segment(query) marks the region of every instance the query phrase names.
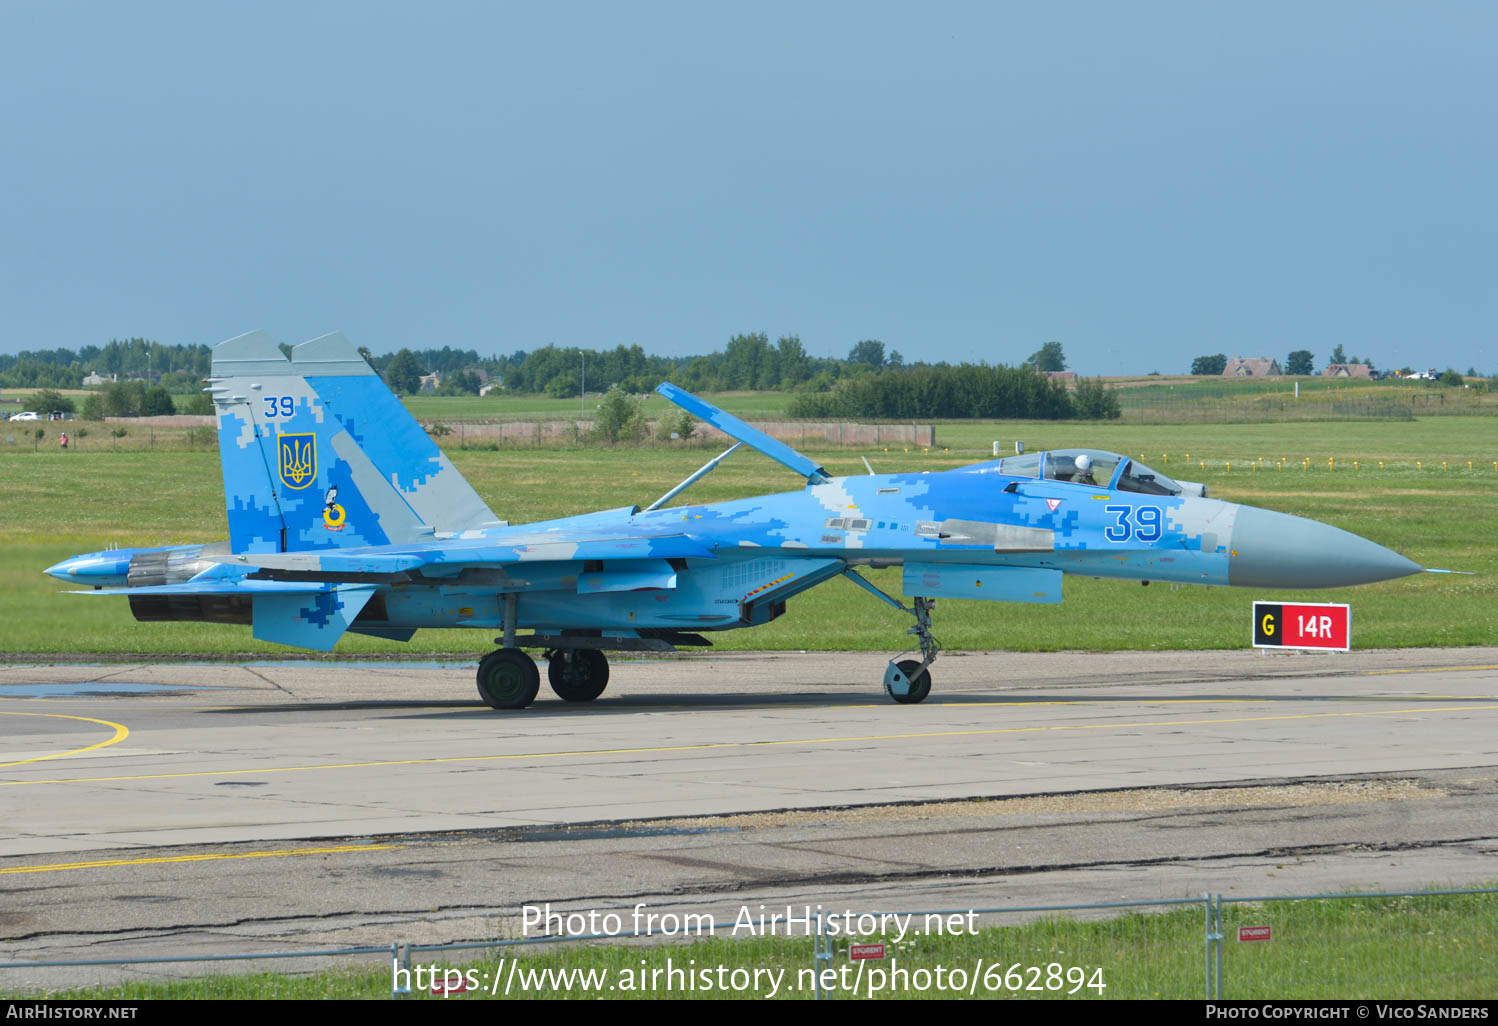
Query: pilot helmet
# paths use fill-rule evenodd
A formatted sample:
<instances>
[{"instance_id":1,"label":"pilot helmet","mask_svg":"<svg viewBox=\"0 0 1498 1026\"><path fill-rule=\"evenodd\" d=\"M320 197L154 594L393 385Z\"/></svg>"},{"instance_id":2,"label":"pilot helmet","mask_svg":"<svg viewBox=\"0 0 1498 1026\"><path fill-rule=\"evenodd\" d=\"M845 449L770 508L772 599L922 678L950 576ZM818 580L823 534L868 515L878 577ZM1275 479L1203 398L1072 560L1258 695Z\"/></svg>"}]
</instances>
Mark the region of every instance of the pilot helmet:
<instances>
[{"instance_id":1,"label":"pilot helmet","mask_svg":"<svg viewBox=\"0 0 1498 1026\"><path fill-rule=\"evenodd\" d=\"M1079 474L1086 474L1090 473L1093 463L1092 457L1086 454L1082 454L1075 457L1074 464Z\"/></svg>"}]
</instances>

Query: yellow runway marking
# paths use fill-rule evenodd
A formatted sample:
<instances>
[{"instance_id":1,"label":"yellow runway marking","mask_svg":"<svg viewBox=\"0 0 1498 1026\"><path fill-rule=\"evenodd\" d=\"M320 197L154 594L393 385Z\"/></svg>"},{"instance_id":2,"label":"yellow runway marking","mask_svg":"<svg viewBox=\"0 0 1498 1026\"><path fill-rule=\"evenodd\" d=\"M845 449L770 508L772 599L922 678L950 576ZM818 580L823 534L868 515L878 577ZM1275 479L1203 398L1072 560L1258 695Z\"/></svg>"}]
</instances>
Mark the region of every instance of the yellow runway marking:
<instances>
[{"instance_id":1,"label":"yellow runway marking","mask_svg":"<svg viewBox=\"0 0 1498 1026\"><path fill-rule=\"evenodd\" d=\"M1498 670L1498 665L1472 665L1468 666L1436 667L1432 668L1409 668L1366 671L1367 675L1379 675L1445 672L1486 670Z\"/></svg>"},{"instance_id":2,"label":"yellow runway marking","mask_svg":"<svg viewBox=\"0 0 1498 1026\"><path fill-rule=\"evenodd\" d=\"M391 850L403 847L402 845L353 845L348 846L230 854L208 854L103 860L62 864L0 868L0 875L43 872L50 872L149 864L198 862L233 859L263 858L323 854Z\"/></svg>"},{"instance_id":3,"label":"yellow runway marking","mask_svg":"<svg viewBox=\"0 0 1498 1026\"><path fill-rule=\"evenodd\" d=\"M67 719L100 724L114 729L115 733L112 738L86 747L4 763L0 763L0 768L17 766L75 755L109 746L122 741L129 736L129 730L121 724L95 718L48 713L0 711L0 715L19 716L30 716Z\"/></svg>"},{"instance_id":4,"label":"yellow runway marking","mask_svg":"<svg viewBox=\"0 0 1498 1026\"><path fill-rule=\"evenodd\" d=\"M866 742L1091 730L1123 730L1162 727L1204 725L1213 726L1260 722L1498 710L1498 704L1426 708L1396 709L1186 720L1148 721L1125 723L1065 724L1022 727L831 737L803 738L774 741L717 742L686 745L473 756L446 757L280 767L243 768L101 777L0 781L0 788L33 785L76 783L108 783L205 777L242 776L364 768L554 759L574 757L653 754L677 752L778 747L821 744L845 744Z\"/></svg>"}]
</instances>

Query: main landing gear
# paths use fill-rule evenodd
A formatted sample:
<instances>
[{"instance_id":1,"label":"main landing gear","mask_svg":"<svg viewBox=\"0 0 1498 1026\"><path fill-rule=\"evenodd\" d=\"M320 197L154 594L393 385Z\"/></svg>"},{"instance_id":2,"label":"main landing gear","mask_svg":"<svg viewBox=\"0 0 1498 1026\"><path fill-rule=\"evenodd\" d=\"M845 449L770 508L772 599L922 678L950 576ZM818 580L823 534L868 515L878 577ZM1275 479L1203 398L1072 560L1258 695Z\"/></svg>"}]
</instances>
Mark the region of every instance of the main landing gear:
<instances>
[{"instance_id":1,"label":"main landing gear","mask_svg":"<svg viewBox=\"0 0 1498 1026\"><path fill-rule=\"evenodd\" d=\"M539 693L540 679L538 667L530 656L518 648L503 648L490 653L480 662L477 672L478 692L487 705L495 709L521 709L531 704ZM609 677L609 664L604 652L593 649L548 650L548 681L556 694L567 702L587 702L598 698L606 688Z\"/></svg>"},{"instance_id":2,"label":"main landing gear","mask_svg":"<svg viewBox=\"0 0 1498 1026\"><path fill-rule=\"evenodd\" d=\"M480 696L492 709L521 709L529 705L535 698L539 690L539 670L530 656L518 648L503 648L490 653L480 661L477 672L477 685Z\"/></svg>"},{"instance_id":3,"label":"main landing gear","mask_svg":"<svg viewBox=\"0 0 1498 1026\"><path fill-rule=\"evenodd\" d=\"M548 679L553 691L566 702L587 702L598 698L606 688L609 678L609 664L604 652L594 649L565 649L548 652Z\"/></svg>"},{"instance_id":4,"label":"main landing gear","mask_svg":"<svg viewBox=\"0 0 1498 1026\"><path fill-rule=\"evenodd\" d=\"M843 574L883 601L902 611L913 614L917 623L905 633L917 636L921 659L891 660L884 676L884 689L895 702L902 704L915 704L924 700L930 693L931 677L929 669L941 648L931 632L931 611L935 605L935 599L920 597L913 598L914 608L907 607L878 588L849 568Z\"/></svg>"}]
</instances>

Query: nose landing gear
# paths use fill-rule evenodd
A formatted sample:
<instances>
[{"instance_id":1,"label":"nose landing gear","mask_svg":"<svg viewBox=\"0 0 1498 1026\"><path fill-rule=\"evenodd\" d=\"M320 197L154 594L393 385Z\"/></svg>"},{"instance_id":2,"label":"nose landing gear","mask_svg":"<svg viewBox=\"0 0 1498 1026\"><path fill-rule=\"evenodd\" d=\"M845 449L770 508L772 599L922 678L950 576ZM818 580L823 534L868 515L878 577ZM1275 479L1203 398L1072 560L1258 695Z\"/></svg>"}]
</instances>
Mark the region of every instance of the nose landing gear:
<instances>
[{"instance_id":1,"label":"nose landing gear","mask_svg":"<svg viewBox=\"0 0 1498 1026\"><path fill-rule=\"evenodd\" d=\"M936 600L916 596L913 610L907 610L915 615L917 623L906 632L917 636L922 659L892 660L884 676L885 691L896 702L902 704L917 704L929 695L931 684L929 669L939 650L939 645L930 630L930 612Z\"/></svg>"},{"instance_id":2,"label":"nose landing gear","mask_svg":"<svg viewBox=\"0 0 1498 1026\"><path fill-rule=\"evenodd\" d=\"M884 676L884 690L896 702L902 704L917 704L929 695L931 684L929 669L941 648L931 632L931 613L936 600L923 597L914 597L914 608L906 606L869 582L849 567L843 573L861 587L893 607L913 615L917 621L906 633L917 637L922 659L891 660Z\"/></svg>"}]
</instances>

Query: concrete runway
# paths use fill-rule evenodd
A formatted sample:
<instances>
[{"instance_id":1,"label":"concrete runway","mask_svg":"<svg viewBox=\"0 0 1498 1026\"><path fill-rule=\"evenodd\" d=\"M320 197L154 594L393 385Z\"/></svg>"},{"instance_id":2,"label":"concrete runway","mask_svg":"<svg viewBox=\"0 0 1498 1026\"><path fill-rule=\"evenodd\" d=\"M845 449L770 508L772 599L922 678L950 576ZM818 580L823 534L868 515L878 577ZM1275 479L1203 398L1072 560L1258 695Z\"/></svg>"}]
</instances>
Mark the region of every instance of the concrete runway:
<instances>
[{"instance_id":1,"label":"concrete runway","mask_svg":"<svg viewBox=\"0 0 1498 1026\"><path fill-rule=\"evenodd\" d=\"M1369 889L1498 881L1498 648L1261 656L1255 653L942 654L927 703L898 707L879 693L879 654L752 654L616 663L608 693L592 706L566 706L544 689L534 708L500 713L478 704L470 668L319 664L0 666L0 933L12 958L92 957L474 938L511 930L520 903L547 901L566 908L736 908L740 903L833 902L900 909L1311 891L1356 886Z\"/></svg>"}]
</instances>

